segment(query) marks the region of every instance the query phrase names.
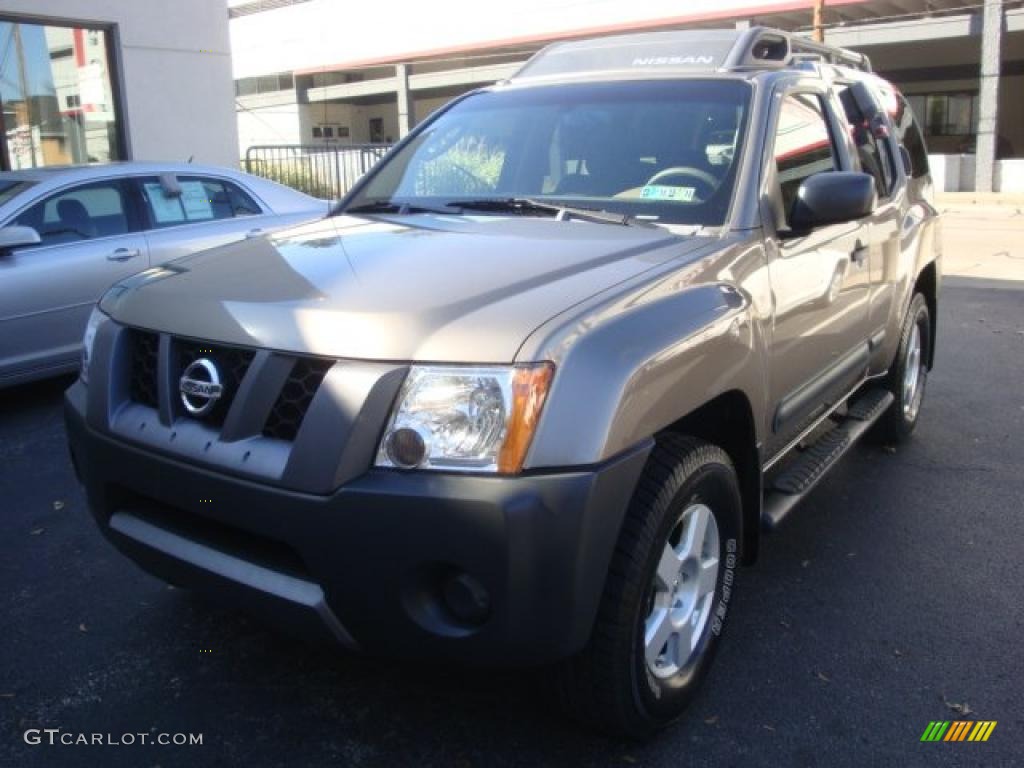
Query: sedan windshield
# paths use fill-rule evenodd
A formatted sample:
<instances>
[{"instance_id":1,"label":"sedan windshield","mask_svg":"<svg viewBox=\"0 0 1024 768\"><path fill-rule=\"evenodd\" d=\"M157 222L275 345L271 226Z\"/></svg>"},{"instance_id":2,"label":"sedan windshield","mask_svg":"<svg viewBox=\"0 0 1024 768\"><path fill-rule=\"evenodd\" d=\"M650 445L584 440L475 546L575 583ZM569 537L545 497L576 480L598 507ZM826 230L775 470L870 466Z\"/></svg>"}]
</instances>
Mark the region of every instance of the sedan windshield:
<instances>
[{"instance_id":1,"label":"sedan windshield","mask_svg":"<svg viewBox=\"0 0 1024 768\"><path fill-rule=\"evenodd\" d=\"M532 215L556 215L559 207L620 214L623 218L657 222L718 226L725 222L732 196L750 96L750 85L741 81L681 80L547 85L527 88L500 87L474 94L455 104L386 160L343 209L348 211L412 213L430 211Z\"/></svg>"}]
</instances>

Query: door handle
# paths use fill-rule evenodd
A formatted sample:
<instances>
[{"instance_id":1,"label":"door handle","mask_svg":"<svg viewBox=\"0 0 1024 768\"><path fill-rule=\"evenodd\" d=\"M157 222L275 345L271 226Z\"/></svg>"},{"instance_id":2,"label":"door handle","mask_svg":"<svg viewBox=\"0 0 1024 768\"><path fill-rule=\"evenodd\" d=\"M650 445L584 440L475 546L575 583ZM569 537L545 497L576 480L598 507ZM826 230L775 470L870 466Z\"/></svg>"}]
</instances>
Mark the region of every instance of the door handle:
<instances>
[{"instance_id":1,"label":"door handle","mask_svg":"<svg viewBox=\"0 0 1024 768\"><path fill-rule=\"evenodd\" d=\"M850 255L852 261L858 265L862 265L869 255L869 248L858 240Z\"/></svg>"},{"instance_id":2,"label":"door handle","mask_svg":"<svg viewBox=\"0 0 1024 768\"><path fill-rule=\"evenodd\" d=\"M264 230L261 228L256 228L251 230L246 233L246 238L254 238L262 236L264 234Z\"/></svg>"},{"instance_id":3,"label":"door handle","mask_svg":"<svg viewBox=\"0 0 1024 768\"><path fill-rule=\"evenodd\" d=\"M106 256L109 261L122 262L140 256L140 250L138 249L118 248Z\"/></svg>"}]
</instances>

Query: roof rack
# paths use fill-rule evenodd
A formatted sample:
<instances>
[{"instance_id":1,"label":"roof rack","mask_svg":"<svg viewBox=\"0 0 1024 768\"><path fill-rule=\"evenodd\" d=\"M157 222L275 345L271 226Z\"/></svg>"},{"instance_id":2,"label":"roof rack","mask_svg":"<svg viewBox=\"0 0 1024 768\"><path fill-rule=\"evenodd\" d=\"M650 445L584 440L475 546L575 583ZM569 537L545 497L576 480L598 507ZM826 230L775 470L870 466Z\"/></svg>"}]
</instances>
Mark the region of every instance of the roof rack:
<instances>
[{"instance_id":1,"label":"roof rack","mask_svg":"<svg viewBox=\"0 0 1024 768\"><path fill-rule=\"evenodd\" d=\"M723 63L723 69L763 68L769 66L781 67L792 66L800 61L818 60L836 65L846 66L866 72L871 72L870 60L866 55L845 49L815 42L795 34L765 27L753 27L741 33Z\"/></svg>"},{"instance_id":2,"label":"roof rack","mask_svg":"<svg viewBox=\"0 0 1024 768\"><path fill-rule=\"evenodd\" d=\"M592 77L598 74L686 74L734 70L755 70L793 67L812 61L851 67L867 72L871 70L869 58L859 53L817 43L795 34L765 27L753 27L746 29L701 29L657 31L555 43L540 50L512 77L513 81L539 78Z\"/></svg>"}]
</instances>

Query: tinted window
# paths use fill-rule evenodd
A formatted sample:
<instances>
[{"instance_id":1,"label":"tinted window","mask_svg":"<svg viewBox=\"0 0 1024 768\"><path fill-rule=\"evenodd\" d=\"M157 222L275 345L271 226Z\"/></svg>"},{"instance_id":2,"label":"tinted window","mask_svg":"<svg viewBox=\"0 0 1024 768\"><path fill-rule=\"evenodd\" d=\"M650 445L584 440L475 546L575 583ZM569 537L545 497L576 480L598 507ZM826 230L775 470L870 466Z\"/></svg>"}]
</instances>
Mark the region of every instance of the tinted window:
<instances>
[{"instance_id":1,"label":"tinted window","mask_svg":"<svg viewBox=\"0 0 1024 768\"><path fill-rule=\"evenodd\" d=\"M895 178L895 170L888 146L873 134L871 120L879 113L877 104L871 105L870 114L866 114L857 101L853 89L844 86L838 91L851 137L855 145L857 157L861 170L872 175L875 179L877 192L880 198L887 197L892 189ZM872 98L864 92L863 98Z\"/></svg>"},{"instance_id":2,"label":"tinted window","mask_svg":"<svg viewBox=\"0 0 1024 768\"><path fill-rule=\"evenodd\" d=\"M236 185L230 182L221 182L225 190L232 209L235 216L254 215L258 215L263 212L258 205L249 195Z\"/></svg>"},{"instance_id":3,"label":"tinted window","mask_svg":"<svg viewBox=\"0 0 1024 768\"><path fill-rule=\"evenodd\" d=\"M799 188L803 181L813 174L837 170L838 166L821 99L818 95L807 93L787 95L781 106L774 144L774 156L782 204L787 221Z\"/></svg>"},{"instance_id":4,"label":"tinted window","mask_svg":"<svg viewBox=\"0 0 1024 768\"><path fill-rule=\"evenodd\" d=\"M191 223L200 223L262 213L257 204L239 187L229 182L205 177L182 177L176 177L181 194L168 194L158 178L147 178L142 180L143 195L146 202L149 217L154 227L159 228Z\"/></svg>"},{"instance_id":5,"label":"tinted window","mask_svg":"<svg viewBox=\"0 0 1024 768\"><path fill-rule=\"evenodd\" d=\"M895 110L891 116L896 129L898 142L905 147L910 156L912 169L910 174L914 178L920 178L928 174L929 168L927 152L919 124L908 102L902 95L898 95L893 106Z\"/></svg>"},{"instance_id":6,"label":"tinted window","mask_svg":"<svg viewBox=\"0 0 1024 768\"><path fill-rule=\"evenodd\" d=\"M51 196L33 206L19 216L13 223L34 228L39 232L43 244L48 245L79 241L129 233L127 209L123 187L119 181L112 180L74 187Z\"/></svg>"},{"instance_id":7,"label":"tinted window","mask_svg":"<svg viewBox=\"0 0 1024 768\"><path fill-rule=\"evenodd\" d=\"M622 83L590 83L480 92L457 103L388 159L349 207L384 202L440 206L452 201L499 197L523 197L641 216L653 221L709 225L723 224L730 203L745 128L750 85L739 81L651 81Z\"/></svg>"}]
</instances>

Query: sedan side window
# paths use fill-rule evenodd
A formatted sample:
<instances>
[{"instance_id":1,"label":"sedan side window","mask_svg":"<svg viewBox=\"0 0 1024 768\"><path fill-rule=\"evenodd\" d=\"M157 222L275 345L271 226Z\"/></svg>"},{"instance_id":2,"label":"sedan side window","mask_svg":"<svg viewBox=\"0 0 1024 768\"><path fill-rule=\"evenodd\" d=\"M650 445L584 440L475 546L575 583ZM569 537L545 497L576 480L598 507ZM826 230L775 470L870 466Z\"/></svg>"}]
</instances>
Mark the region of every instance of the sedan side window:
<instances>
[{"instance_id":1,"label":"sedan side window","mask_svg":"<svg viewBox=\"0 0 1024 768\"><path fill-rule=\"evenodd\" d=\"M238 216L262 214L261 208L239 187L229 182L207 177L181 176L176 178L178 189L171 194L157 178L142 179L142 188L150 221L154 227L158 228L228 219Z\"/></svg>"},{"instance_id":2,"label":"sedan side window","mask_svg":"<svg viewBox=\"0 0 1024 768\"><path fill-rule=\"evenodd\" d=\"M782 207L788 226L790 213L800 185L810 176L820 172L834 171L839 168L821 97L812 93L795 93L786 96L782 104L777 125L774 146L774 158L776 165L776 175Z\"/></svg>"},{"instance_id":3,"label":"sedan side window","mask_svg":"<svg viewBox=\"0 0 1024 768\"><path fill-rule=\"evenodd\" d=\"M42 245L54 245L125 234L130 231L124 191L120 180L110 180L75 187L55 194L27 209L11 223L18 225L34 227L40 235Z\"/></svg>"},{"instance_id":4,"label":"sedan side window","mask_svg":"<svg viewBox=\"0 0 1024 768\"><path fill-rule=\"evenodd\" d=\"M223 181L222 184L226 192L228 200L232 207L235 216L254 215L259 215L263 213L258 204L254 202L252 198L238 186L229 182Z\"/></svg>"}]
</instances>

